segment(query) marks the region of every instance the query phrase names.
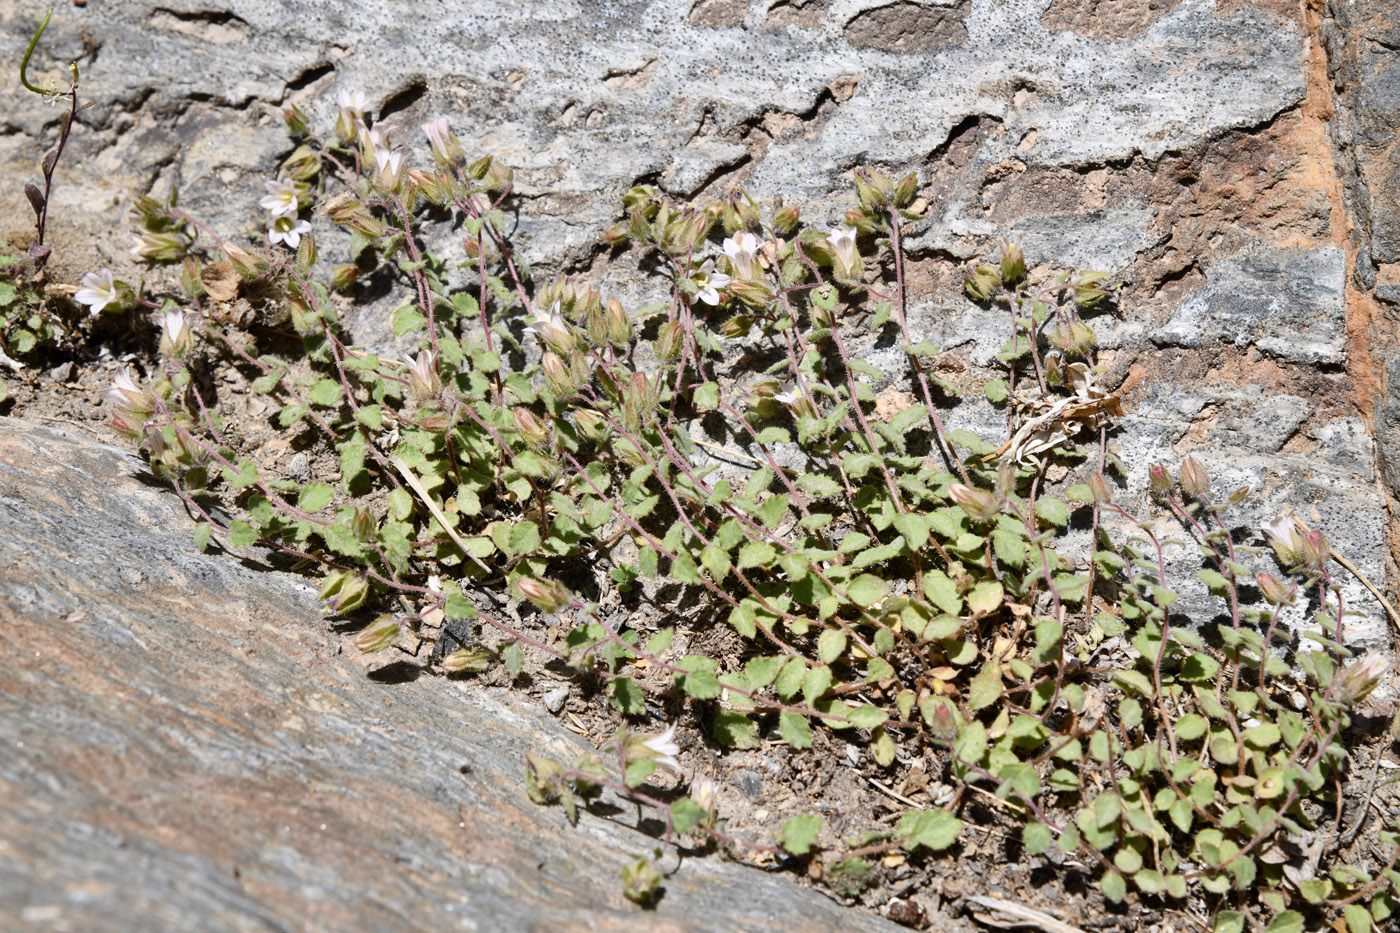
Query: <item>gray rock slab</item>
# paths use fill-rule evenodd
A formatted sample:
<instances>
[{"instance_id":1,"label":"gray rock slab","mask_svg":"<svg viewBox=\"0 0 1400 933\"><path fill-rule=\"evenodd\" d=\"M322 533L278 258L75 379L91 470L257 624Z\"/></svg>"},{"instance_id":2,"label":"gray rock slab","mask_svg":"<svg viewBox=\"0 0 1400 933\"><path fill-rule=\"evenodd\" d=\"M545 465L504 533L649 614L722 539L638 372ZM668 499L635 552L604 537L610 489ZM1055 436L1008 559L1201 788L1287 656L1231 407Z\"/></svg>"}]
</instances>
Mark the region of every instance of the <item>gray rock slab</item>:
<instances>
[{"instance_id":1,"label":"gray rock slab","mask_svg":"<svg viewBox=\"0 0 1400 933\"><path fill-rule=\"evenodd\" d=\"M212 930L684 930L899 929L869 913L853 913L784 877L709 858L683 860L655 911L645 913L623 899L618 874L626 854L651 850L657 841L621 823L587 814L571 829L559 809L534 806L523 793L523 754L531 748L568 758L585 746L522 695L429 677L394 685L377 683L342 655L305 578L270 569L256 559L194 550L190 519L130 454L25 421L0 418L0 643L8 659L0 688L0 928L99 931Z\"/></svg>"},{"instance_id":2,"label":"gray rock slab","mask_svg":"<svg viewBox=\"0 0 1400 933\"><path fill-rule=\"evenodd\" d=\"M1345 359L1346 326L1344 285L1346 256L1338 246L1323 246L1313 249L1273 249L1260 246L1217 263L1206 272L1207 285L1188 297L1177 307L1166 324L1151 335L1158 344L1196 348L1220 341L1242 347L1253 346L1272 356L1303 363L1341 364Z\"/></svg>"}]
</instances>

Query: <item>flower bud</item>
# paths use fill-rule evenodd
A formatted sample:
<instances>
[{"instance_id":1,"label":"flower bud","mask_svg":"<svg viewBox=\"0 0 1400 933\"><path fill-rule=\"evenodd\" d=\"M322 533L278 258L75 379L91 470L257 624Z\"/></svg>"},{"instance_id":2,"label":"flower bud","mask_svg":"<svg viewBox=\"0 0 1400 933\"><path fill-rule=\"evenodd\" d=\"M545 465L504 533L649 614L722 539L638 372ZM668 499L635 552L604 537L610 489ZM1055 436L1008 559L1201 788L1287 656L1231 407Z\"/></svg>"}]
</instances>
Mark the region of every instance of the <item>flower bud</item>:
<instances>
[{"instance_id":1,"label":"flower bud","mask_svg":"<svg viewBox=\"0 0 1400 933\"><path fill-rule=\"evenodd\" d=\"M401 634L401 628L398 622L390 615L384 615L379 617L356 636L355 645L363 653L376 653L391 647L398 642Z\"/></svg>"},{"instance_id":2,"label":"flower bud","mask_svg":"<svg viewBox=\"0 0 1400 933\"><path fill-rule=\"evenodd\" d=\"M683 343L684 329L679 321L672 321L660 328L654 347L654 351L658 359L662 362L668 362L678 357Z\"/></svg>"},{"instance_id":3,"label":"flower bud","mask_svg":"<svg viewBox=\"0 0 1400 933\"><path fill-rule=\"evenodd\" d=\"M1302 544L1299 550L1300 563L1311 570L1320 571L1324 568L1331 554L1330 547L1322 532L1317 530L1311 530L1302 540Z\"/></svg>"},{"instance_id":4,"label":"flower bud","mask_svg":"<svg viewBox=\"0 0 1400 933\"><path fill-rule=\"evenodd\" d=\"M1182 462L1179 474L1179 482L1183 492L1187 496L1196 497L1204 495L1209 491L1210 481L1203 464L1193 456L1189 456Z\"/></svg>"},{"instance_id":5,"label":"flower bud","mask_svg":"<svg viewBox=\"0 0 1400 933\"><path fill-rule=\"evenodd\" d=\"M1392 662L1385 655L1372 650L1364 658L1345 667L1336 676L1335 687L1339 698L1355 703L1359 703L1366 698L1392 666Z\"/></svg>"},{"instance_id":6,"label":"flower bud","mask_svg":"<svg viewBox=\"0 0 1400 933\"><path fill-rule=\"evenodd\" d=\"M747 335L752 326L752 319L747 313L726 319L718 328L723 338L736 339Z\"/></svg>"},{"instance_id":7,"label":"flower bud","mask_svg":"<svg viewBox=\"0 0 1400 933\"><path fill-rule=\"evenodd\" d=\"M917 173L912 172L900 179L894 191L894 198L895 206L902 208L907 207L914 199L917 193L918 183Z\"/></svg>"},{"instance_id":8,"label":"flower bud","mask_svg":"<svg viewBox=\"0 0 1400 933\"><path fill-rule=\"evenodd\" d=\"M1171 492L1173 484L1165 466L1161 464L1153 464L1149 469L1149 480L1152 493L1158 497L1167 497Z\"/></svg>"},{"instance_id":9,"label":"flower bud","mask_svg":"<svg viewBox=\"0 0 1400 933\"><path fill-rule=\"evenodd\" d=\"M624 245L629 237L629 227L625 224L616 224L606 229L602 235L604 242L609 246L614 247Z\"/></svg>"},{"instance_id":10,"label":"flower bud","mask_svg":"<svg viewBox=\"0 0 1400 933\"><path fill-rule=\"evenodd\" d=\"M728 287L729 293L747 306L756 309L761 309L766 307L773 297L773 293L769 287L762 282L748 279L732 279Z\"/></svg>"},{"instance_id":11,"label":"flower bud","mask_svg":"<svg viewBox=\"0 0 1400 933\"><path fill-rule=\"evenodd\" d=\"M362 506L356 506L351 516L350 525L353 535L359 540L367 543L376 539L378 535L378 524L369 508Z\"/></svg>"},{"instance_id":12,"label":"flower bud","mask_svg":"<svg viewBox=\"0 0 1400 933\"><path fill-rule=\"evenodd\" d=\"M800 208L791 205L778 208L773 215L772 224L775 231L782 236L788 236L799 227L801 215Z\"/></svg>"},{"instance_id":13,"label":"flower bud","mask_svg":"<svg viewBox=\"0 0 1400 933\"><path fill-rule=\"evenodd\" d=\"M473 673L485 671L490 667L491 655L486 649L479 647L472 648L461 648L446 656L441 662L444 671L450 674Z\"/></svg>"},{"instance_id":14,"label":"flower bud","mask_svg":"<svg viewBox=\"0 0 1400 933\"><path fill-rule=\"evenodd\" d=\"M602 438L606 430L606 422L600 414L588 409L576 409L574 413L574 423L579 433L585 438L591 441L596 441Z\"/></svg>"},{"instance_id":15,"label":"flower bud","mask_svg":"<svg viewBox=\"0 0 1400 933\"><path fill-rule=\"evenodd\" d=\"M1095 503L1101 506L1111 503L1113 499L1113 493L1105 477L1100 473L1096 472L1090 476L1088 484Z\"/></svg>"},{"instance_id":16,"label":"flower bud","mask_svg":"<svg viewBox=\"0 0 1400 933\"><path fill-rule=\"evenodd\" d=\"M173 232L160 233L144 232L134 236L135 244L129 252L139 259L154 263L178 261L184 257L188 244L187 238L182 234Z\"/></svg>"},{"instance_id":17,"label":"flower bud","mask_svg":"<svg viewBox=\"0 0 1400 933\"><path fill-rule=\"evenodd\" d=\"M337 570L328 574L318 595L319 601L327 604L327 609L333 613L348 613L363 604L368 593L368 581L351 571L345 570Z\"/></svg>"},{"instance_id":18,"label":"flower bud","mask_svg":"<svg viewBox=\"0 0 1400 933\"><path fill-rule=\"evenodd\" d=\"M445 118L437 117L423 124L422 129L429 140L434 157L438 164L447 168L455 168L464 162L465 156L459 140L452 132Z\"/></svg>"},{"instance_id":19,"label":"flower bud","mask_svg":"<svg viewBox=\"0 0 1400 933\"><path fill-rule=\"evenodd\" d=\"M360 274L360 268L353 264L343 264L334 267L331 272L331 285L334 290L344 293L352 289Z\"/></svg>"},{"instance_id":20,"label":"flower bud","mask_svg":"<svg viewBox=\"0 0 1400 933\"><path fill-rule=\"evenodd\" d=\"M164 355L178 358L184 356L192 346L193 335L183 312L174 309L162 312L159 322L162 332L159 351Z\"/></svg>"},{"instance_id":21,"label":"flower bud","mask_svg":"<svg viewBox=\"0 0 1400 933\"><path fill-rule=\"evenodd\" d=\"M319 174L321 166L319 156L308 146L298 146L283 164L282 175L299 182L308 182Z\"/></svg>"},{"instance_id":22,"label":"flower bud","mask_svg":"<svg viewBox=\"0 0 1400 933\"><path fill-rule=\"evenodd\" d=\"M1003 460L999 463L995 489L998 495L1006 496L1012 493L1015 487L1016 469L1009 460Z\"/></svg>"},{"instance_id":23,"label":"flower bud","mask_svg":"<svg viewBox=\"0 0 1400 933\"><path fill-rule=\"evenodd\" d=\"M648 904L654 899L662 881L662 876L651 859L645 856L638 856L623 867L622 871L623 893L628 899L637 904Z\"/></svg>"},{"instance_id":24,"label":"flower bud","mask_svg":"<svg viewBox=\"0 0 1400 933\"><path fill-rule=\"evenodd\" d=\"M512 417L517 431L523 440L531 446L537 448L543 448L549 441L549 431L529 409L519 407L512 410Z\"/></svg>"},{"instance_id":25,"label":"flower bud","mask_svg":"<svg viewBox=\"0 0 1400 933\"><path fill-rule=\"evenodd\" d=\"M631 340L633 332L632 322L619 299L615 297L608 299L606 310L607 335L609 342L616 346L624 346Z\"/></svg>"},{"instance_id":26,"label":"flower bud","mask_svg":"<svg viewBox=\"0 0 1400 933\"><path fill-rule=\"evenodd\" d=\"M101 399L128 416L127 420L144 422L154 409L154 399L141 388L134 371L129 366L123 366L116 374L113 385L101 393Z\"/></svg>"},{"instance_id":27,"label":"flower bud","mask_svg":"<svg viewBox=\"0 0 1400 933\"><path fill-rule=\"evenodd\" d=\"M1256 581L1265 599L1271 606L1288 605L1293 601L1296 591L1296 586L1290 582L1287 586L1271 575L1266 573L1261 573L1256 577Z\"/></svg>"},{"instance_id":28,"label":"flower bud","mask_svg":"<svg viewBox=\"0 0 1400 933\"><path fill-rule=\"evenodd\" d=\"M990 491L978 489L959 483L954 483L947 489L953 499L973 521L984 522L994 519L1001 511L1002 499Z\"/></svg>"},{"instance_id":29,"label":"flower bud","mask_svg":"<svg viewBox=\"0 0 1400 933\"><path fill-rule=\"evenodd\" d=\"M318 256L318 252L314 235L310 232L301 235L297 253L297 264L304 270L308 270L316 264Z\"/></svg>"},{"instance_id":30,"label":"flower bud","mask_svg":"<svg viewBox=\"0 0 1400 933\"><path fill-rule=\"evenodd\" d=\"M267 259L251 253L231 243L224 243L221 248L227 260L233 267L239 277L245 279L254 279L261 275L268 265ZM206 288L210 287L209 282L205 281Z\"/></svg>"},{"instance_id":31,"label":"flower bud","mask_svg":"<svg viewBox=\"0 0 1400 933\"><path fill-rule=\"evenodd\" d=\"M1002 280L1009 287L1014 287L1022 281L1026 274L1026 266L1023 253L1020 244L1005 240L1001 245L1001 252L1000 271Z\"/></svg>"},{"instance_id":32,"label":"flower bud","mask_svg":"<svg viewBox=\"0 0 1400 933\"><path fill-rule=\"evenodd\" d=\"M968 296L975 301L988 301L995 295L1001 284L1001 277L999 269L986 266L964 268L964 287Z\"/></svg>"},{"instance_id":33,"label":"flower bud","mask_svg":"<svg viewBox=\"0 0 1400 933\"><path fill-rule=\"evenodd\" d=\"M307 134L309 127L309 117L298 105L291 105L282 111L289 133L293 136L301 136Z\"/></svg>"},{"instance_id":34,"label":"flower bud","mask_svg":"<svg viewBox=\"0 0 1400 933\"><path fill-rule=\"evenodd\" d=\"M1107 289L1099 285L1106 279L1108 274L1103 272L1091 272L1085 271L1078 274L1073 290L1076 305L1082 309L1092 308L1099 303L1108 294Z\"/></svg>"},{"instance_id":35,"label":"flower bud","mask_svg":"<svg viewBox=\"0 0 1400 933\"><path fill-rule=\"evenodd\" d=\"M558 355L550 351L546 351L542 358L541 366L548 386L551 392L556 398L563 399L573 395L577 387L565 365Z\"/></svg>"},{"instance_id":36,"label":"flower bud","mask_svg":"<svg viewBox=\"0 0 1400 933\"><path fill-rule=\"evenodd\" d=\"M514 582L518 593L531 602L537 609L547 614L554 614L572 602L572 594L560 584L554 581L545 582L522 576Z\"/></svg>"},{"instance_id":37,"label":"flower bud","mask_svg":"<svg viewBox=\"0 0 1400 933\"><path fill-rule=\"evenodd\" d=\"M420 195L435 205L442 206L448 203L451 199L453 192L447 180L440 174L417 169L410 169L405 172L405 184L408 189Z\"/></svg>"}]
</instances>

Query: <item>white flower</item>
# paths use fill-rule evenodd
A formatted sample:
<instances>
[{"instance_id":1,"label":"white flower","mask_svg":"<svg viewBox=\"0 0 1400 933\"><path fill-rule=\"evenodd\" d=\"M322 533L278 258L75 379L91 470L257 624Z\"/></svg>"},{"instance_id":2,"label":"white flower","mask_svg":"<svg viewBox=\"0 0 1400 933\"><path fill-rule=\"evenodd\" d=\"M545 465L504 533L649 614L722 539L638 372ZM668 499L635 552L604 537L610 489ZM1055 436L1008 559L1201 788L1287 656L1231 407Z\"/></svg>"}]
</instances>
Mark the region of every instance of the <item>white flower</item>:
<instances>
[{"instance_id":1,"label":"white flower","mask_svg":"<svg viewBox=\"0 0 1400 933\"><path fill-rule=\"evenodd\" d=\"M442 386L437 370L437 359L430 349L423 349L416 355L406 354L403 361L408 367L410 386L418 398L423 399L436 397L440 393Z\"/></svg>"},{"instance_id":2,"label":"white flower","mask_svg":"<svg viewBox=\"0 0 1400 933\"><path fill-rule=\"evenodd\" d=\"M113 275L109 269L105 268L97 273L86 273L82 279L82 287L75 294L75 301L88 306L90 315L97 315L108 305L118 301L119 291L115 283Z\"/></svg>"},{"instance_id":3,"label":"white flower","mask_svg":"<svg viewBox=\"0 0 1400 933\"><path fill-rule=\"evenodd\" d=\"M276 181L265 181L265 188L269 193L259 201L260 206L267 210L273 218L284 217L295 217L298 211L298 196L295 183L289 177L284 177Z\"/></svg>"},{"instance_id":4,"label":"white flower","mask_svg":"<svg viewBox=\"0 0 1400 933\"><path fill-rule=\"evenodd\" d=\"M452 132L445 118L437 117L423 124L422 129L429 140L435 159L441 164L455 165L461 162L464 156L460 143Z\"/></svg>"},{"instance_id":5,"label":"white flower","mask_svg":"<svg viewBox=\"0 0 1400 933\"><path fill-rule=\"evenodd\" d=\"M849 225L844 225L829 233L827 238L837 256L844 262L849 263L855 258L855 252L857 229Z\"/></svg>"},{"instance_id":6,"label":"white flower","mask_svg":"<svg viewBox=\"0 0 1400 933\"><path fill-rule=\"evenodd\" d=\"M713 259L707 259L701 267L692 274L692 278L697 287L697 299L713 306L719 303L718 289L726 288L732 279L726 274L715 271L715 263Z\"/></svg>"},{"instance_id":7,"label":"white flower","mask_svg":"<svg viewBox=\"0 0 1400 933\"><path fill-rule=\"evenodd\" d=\"M674 740L675 725L671 723L663 733L646 740L642 744L653 754L653 759L657 765L668 770L677 775L681 774L681 767L675 756L681 751L678 745Z\"/></svg>"},{"instance_id":8,"label":"white flower","mask_svg":"<svg viewBox=\"0 0 1400 933\"><path fill-rule=\"evenodd\" d=\"M101 393L102 400L118 408L125 409L140 408L147 399L146 395L139 385L133 372L129 366L123 366L116 374L113 385Z\"/></svg>"},{"instance_id":9,"label":"white flower","mask_svg":"<svg viewBox=\"0 0 1400 933\"><path fill-rule=\"evenodd\" d=\"M189 339L189 331L184 313L178 310L169 310L162 313L159 321L163 334L163 343L168 343L171 348L178 348Z\"/></svg>"},{"instance_id":10,"label":"white flower","mask_svg":"<svg viewBox=\"0 0 1400 933\"><path fill-rule=\"evenodd\" d=\"M341 112L345 115L347 119L353 121L362 119L368 104L367 95L361 90L351 90L344 87L336 91L336 102Z\"/></svg>"},{"instance_id":11,"label":"white flower","mask_svg":"<svg viewBox=\"0 0 1400 933\"><path fill-rule=\"evenodd\" d=\"M729 260L733 271L737 277L744 279L753 278L755 271L755 261L761 244L757 237L749 231L743 231L731 238L727 238L723 241L722 248Z\"/></svg>"},{"instance_id":12,"label":"white flower","mask_svg":"<svg viewBox=\"0 0 1400 933\"><path fill-rule=\"evenodd\" d=\"M703 777L698 777L691 782L689 796L699 806L708 813L714 813L718 790L718 785L713 780Z\"/></svg>"},{"instance_id":13,"label":"white flower","mask_svg":"<svg viewBox=\"0 0 1400 933\"><path fill-rule=\"evenodd\" d=\"M375 186L387 191L393 191L398 188L401 180L405 159L405 154L402 148L390 151L386 148L376 148L374 154L377 171L375 179Z\"/></svg>"},{"instance_id":14,"label":"white flower","mask_svg":"<svg viewBox=\"0 0 1400 933\"><path fill-rule=\"evenodd\" d=\"M533 309L530 321L524 330L535 334L550 346L567 348L571 342L571 334L562 316L560 302L555 300L547 312L541 312L537 306Z\"/></svg>"},{"instance_id":15,"label":"white flower","mask_svg":"<svg viewBox=\"0 0 1400 933\"><path fill-rule=\"evenodd\" d=\"M792 388L786 392L778 393L773 396L774 400L789 406L795 405L798 401L800 396L796 388Z\"/></svg>"},{"instance_id":16,"label":"white flower","mask_svg":"<svg viewBox=\"0 0 1400 933\"><path fill-rule=\"evenodd\" d=\"M273 218L268 229L268 235L269 243L273 245L284 243L295 250L299 245L301 236L310 232L311 226L309 222L304 220L298 220L294 217L282 216Z\"/></svg>"}]
</instances>

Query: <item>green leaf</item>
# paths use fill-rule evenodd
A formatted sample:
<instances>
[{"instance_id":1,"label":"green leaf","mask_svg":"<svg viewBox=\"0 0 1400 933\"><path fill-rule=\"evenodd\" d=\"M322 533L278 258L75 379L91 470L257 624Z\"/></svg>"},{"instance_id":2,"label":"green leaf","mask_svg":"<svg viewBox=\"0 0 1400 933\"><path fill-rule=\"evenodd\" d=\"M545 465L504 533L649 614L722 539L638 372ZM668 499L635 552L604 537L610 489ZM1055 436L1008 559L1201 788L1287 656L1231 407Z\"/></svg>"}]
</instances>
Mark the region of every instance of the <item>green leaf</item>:
<instances>
[{"instance_id":1,"label":"green leaf","mask_svg":"<svg viewBox=\"0 0 1400 933\"><path fill-rule=\"evenodd\" d=\"M1212 933L1243 933L1245 922L1245 918L1242 912L1229 910L1221 910L1216 915L1212 927Z\"/></svg>"},{"instance_id":2,"label":"green leaf","mask_svg":"<svg viewBox=\"0 0 1400 933\"><path fill-rule=\"evenodd\" d=\"M924 574L923 587L925 595L934 606L948 615L959 615L962 609L962 600L953 581L941 570L935 568L929 570Z\"/></svg>"},{"instance_id":3,"label":"green leaf","mask_svg":"<svg viewBox=\"0 0 1400 933\"><path fill-rule=\"evenodd\" d=\"M256 466L248 459L239 460L237 472L227 467L223 467L223 478L235 489L245 488L258 482L258 472Z\"/></svg>"},{"instance_id":4,"label":"green leaf","mask_svg":"<svg viewBox=\"0 0 1400 933\"><path fill-rule=\"evenodd\" d=\"M1105 898L1114 903L1121 903L1127 895L1126 883L1122 875L1115 871L1107 871L1100 881L1100 888Z\"/></svg>"},{"instance_id":5,"label":"green leaf","mask_svg":"<svg viewBox=\"0 0 1400 933\"><path fill-rule=\"evenodd\" d=\"M806 855L811 849L820 833L822 825L822 818L809 814L799 814L783 822L779 839L782 847L793 855Z\"/></svg>"},{"instance_id":6,"label":"green leaf","mask_svg":"<svg viewBox=\"0 0 1400 933\"><path fill-rule=\"evenodd\" d=\"M1288 910L1276 916L1266 928L1266 933L1302 933L1304 926L1304 917L1296 911ZM1350 917L1347 922L1350 923Z\"/></svg>"},{"instance_id":7,"label":"green leaf","mask_svg":"<svg viewBox=\"0 0 1400 933\"><path fill-rule=\"evenodd\" d=\"M1360 904L1353 903L1345 906L1344 915L1347 926L1348 933L1371 933L1372 927L1372 916L1370 911Z\"/></svg>"},{"instance_id":8,"label":"green leaf","mask_svg":"<svg viewBox=\"0 0 1400 933\"><path fill-rule=\"evenodd\" d=\"M875 706L866 705L856 707L848 711L846 715L851 724L859 728L874 728L886 722L889 717L887 712Z\"/></svg>"},{"instance_id":9,"label":"green leaf","mask_svg":"<svg viewBox=\"0 0 1400 933\"><path fill-rule=\"evenodd\" d=\"M1199 652L1195 652L1183 661L1180 675L1182 680L1190 682L1199 682L1211 680L1216 676L1220 667L1219 663L1209 656Z\"/></svg>"},{"instance_id":10,"label":"green leaf","mask_svg":"<svg viewBox=\"0 0 1400 933\"><path fill-rule=\"evenodd\" d=\"M995 661L989 661L969 683L967 698L968 707L973 710L980 710L990 705L1002 696L1003 688L1001 666Z\"/></svg>"},{"instance_id":11,"label":"green leaf","mask_svg":"<svg viewBox=\"0 0 1400 933\"><path fill-rule=\"evenodd\" d=\"M785 711L780 714L779 721L779 730L784 740L792 747L796 749L805 749L813 747L810 726L805 716L789 711Z\"/></svg>"},{"instance_id":12,"label":"green leaf","mask_svg":"<svg viewBox=\"0 0 1400 933\"><path fill-rule=\"evenodd\" d=\"M355 419L376 432L382 428L382 412L379 405L366 405L358 409L355 413Z\"/></svg>"},{"instance_id":13,"label":"green leaf","mask_svg":"<svg viewBox=\"0 0 1400 933\"><path fill-rule=\"evenodd\" d=\"M845 632L837 628L828 628L822 632L818 639L818 655L821 661L826 664L831 664L844 653L847 645L847 640Z\"/></svg>"},{"instance_id":14,"label":"green leaf","mask_svg":"<svg viewBox=\"0 0 1400 933\"><path fill-rule=\"evenodd\" d=\"M861 574L849 583L847 587L847 594L854 603L863 608L869 608L884 599L888 591L888 583L881 579L870 574Z\"/></svg>"},{"instance_id":15,"label":"green leaf","mask_svg":"<svg viewBox=\"0 0 1400 933\"><path fill-rule=\"evenodd\" d=\"M206 550L211 536L211 527L209 523L205 521L201 521L196 527L194 533L194 539L197 549L202 552Z\"/></svg>"},{"instance_id":16,"label":"green leaf","mask_svg":"<svg viewBox=\"0 0 1400 933\"><path fill-rule=\"evenodd\" d=\"M332 407L339 402L341 394L341 387L339 383L328 379L321 379L308 391L306 398L312 404L324 407Z\"/></svg>"},{"instance_id":17,"label":"green leaf","mask_svg":"<svg viewBox=\"0 0 1400 933\"><path fill-rule=\"evenodd\" d=\"M334 497L334 489L326 483L312 483L303 489L298 500L298 507L307 512L317 512L329 505Z\"/></svg>"},{"instance_id":18,"label":"green leaf","mask_svg":"<svg viewBox=\"0 0 1400 933\"><path fill-rule=\"evenodd\" d=\"M776 558L776 551L771 545L765 542L750 541L740 549L737 565L740 570L748 569L752 567L766 566Z\"/></svg>"},{"instance_id":19,"label":"green leaf","mask_svg":"<svg viewBox=\"0 0 1400 933\"><path fill-rule=\"evenodd\" d=\"M1001 379L995 379L988 382L984 390L985 394L989 401L995 404L999 404L1007 399L1009 394L1009 388L1007 382Z\"/></svg>"},{"instance_id":20,"label":"green leaf","mask_svg":"<svg viewBox=\"0 0 1400 933\"><path fill-rule=\"evenodd\" d=\"M714 409L718 406L719 388L715 382L705 382L694 390L692 394L692 402L695 408L700 411L709 411Z\"/></svg>"},{"instance_id":21,"label":"green leaf","mask_svg":"<svg viewBox=\"0 0 1400 933\"><path fill-rule=\"evenodd\" d=\"M642 715L646 709L643 691L631 678L619 676L612 679L609 686L609 693L612 704L621 712L628 715Z\"/></svg>"},{"instance_id":22,"label":"green leaf","mask_svg":"<svg viewBox=\"0 0 1400 933\"><path fill-rule=\"evenodd\" d=\"M895 834L909 850L923 848L933 851L939 851L953 845L964 826L963 821L941 810L921 810L907 812L901 817Z\"/></svg>"},{"instance_id":23,"label":"green leaf","mask_svg":"<svg viewBox=\"0 0 1400 933\"><path fill-rule=\"evenodd\" d=\"M1065 503L1061 500L1051 497L1043 497L1036 501L1035 511L1038 517L1051 524L1062 527L1068 524L1069 512Z\"/></svg>"},{"instance_id":24,"label":"green leaf","mask_svg":"<svg viewBox=\"0 0 1400 933\"><path fill-rule=\"evenodd\" d=\"M1189 741L1199 738L1205 734L1208 729L1209 724L1207 720L1197 714L1189 713L1177 720L1173 729L1178 739Z\"/></svg>"},{"instance_id":25,"label":"green leaf","mask_svg":"<svg viewBox=\"0 0 1400 933\"><path fill-rule=\"evenodd\" d=\"M648 640L646 648L647 653L654 657L662 654L669 649L674 633L674 629L669 627L659 631Z\"/></svg>"},{"instance_id":26,"label":"green leaf","mask_svg":"<svg viewBox=\"0 0 1400 933\"><path fill-rule=\"evenodd\" d=\"M512 681L518 678L523 668L525 659L523 650L518 642L512 642L502 649L501 654L508 673ZM475 615L474 607L471 615Z\"/></svg>"},{"instance_id":27,"label":"green leaf","mask_svg":"<svg viewBox=\"0 0 1400 933\"><path fill-rule=\"evenodd\" d=\"M540 534L537 525L533 522L521 520L510 528L508 540L510 556L517 557L534 552L540 547Z\"/></svg>"},{"instance_id":28,"label":"green leaf","mask_svg":"<svg viewBox=\"0 0 1400 933\"><path fill-rule=\"evenodd\" d=\"M1022 827L1022 841L1028 853L1032 855L1037 855L1043 852L1052 844L1054 839L1052 830L1044 824L1039 822L1031 822Z\"/></svg>"},{"instance_id":29,"label":"green leaf","mask_svg":"<svg viewBox=\"0 0 1400 933\"><path fill-rule=\"evenodd\" d=\"M755 723L742 713L729 710L722 710L716 714L713 729L714 738L723 746L741 749L753 749L759 747L758 731Z\"/></svg>"},{"instance_id":30,"label":"green leaf","mask_svg":"<svg viewBox=\"0 0 1400 933\"><path fill-rule=\"evenodd\" d=\"M838 495L841 491L841 486L834 480L820 474L809 473L798 476L797 483L798 487L816 497L829 497Z\"/></svg>"},{"instance_id":31,"label":"green leaf","mask_svg":"<svg viewBox=\"0 0 1400 933\"><path fill-rule=\"evenodd\" d=\"M671 821L674 831L680 834L688 833L701 824L709 817L708 812L692 799L688 797L683 797L672 802L670 806Z\"/></svg>"},{"instance_id":32,"label":"green leaf","mask_svg":"<svg viewBox=\"0 0 1400 933\"><path fill-rule=\"evenodd\" d=\"M227 546L233 548L240 548L250 546L257 541L258 535L255 529L246 522L239 520L234 520L230 524L226 539Z\"/></svg>"},{"instance_id":33,"label":"green leaf","mask_svg":"<svg viewBox=\"0 0 1400 933\"><path fill-rule=\"evenodd\" d=\"M801 689L806 673L805 661L799 656L794 656L785 663L776 678L775 688L779 696L785 700L791 699Z\"/></svg>"}]
</instances>

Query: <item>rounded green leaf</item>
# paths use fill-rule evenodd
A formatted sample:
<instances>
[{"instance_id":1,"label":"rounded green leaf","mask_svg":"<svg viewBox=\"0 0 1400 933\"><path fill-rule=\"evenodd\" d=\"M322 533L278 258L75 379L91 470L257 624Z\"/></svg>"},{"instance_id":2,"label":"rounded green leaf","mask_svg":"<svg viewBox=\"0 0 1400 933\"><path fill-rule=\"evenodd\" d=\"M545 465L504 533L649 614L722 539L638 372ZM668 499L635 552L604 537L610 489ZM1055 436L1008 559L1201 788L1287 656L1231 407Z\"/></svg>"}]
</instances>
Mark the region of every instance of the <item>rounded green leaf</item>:
<instances>
[{"instance_id":1,"label":"rounded green leaf","mask_svg":"<svg viewBox=\"0 0 1400 933\"><path fill-rule=\"evenodd\" d=\"M859 606L865 608L872 606L884 599L888 591L888 583L872 574L861 574L849 583L847 590L849 598Z\"/></svg>"},{"instance_id":2,"label":"rounded green leaf","mask_svg":"<svg viewBox=\"0 0 1400 933\"><path fill-rule=\"evenodd\" d=\"M328 506L334 497L334 491L332 487L323 483L312 483L304 488L299 496L298 505L302 510L309 512L316 512Z\"/></svg>"}]
</instances>

